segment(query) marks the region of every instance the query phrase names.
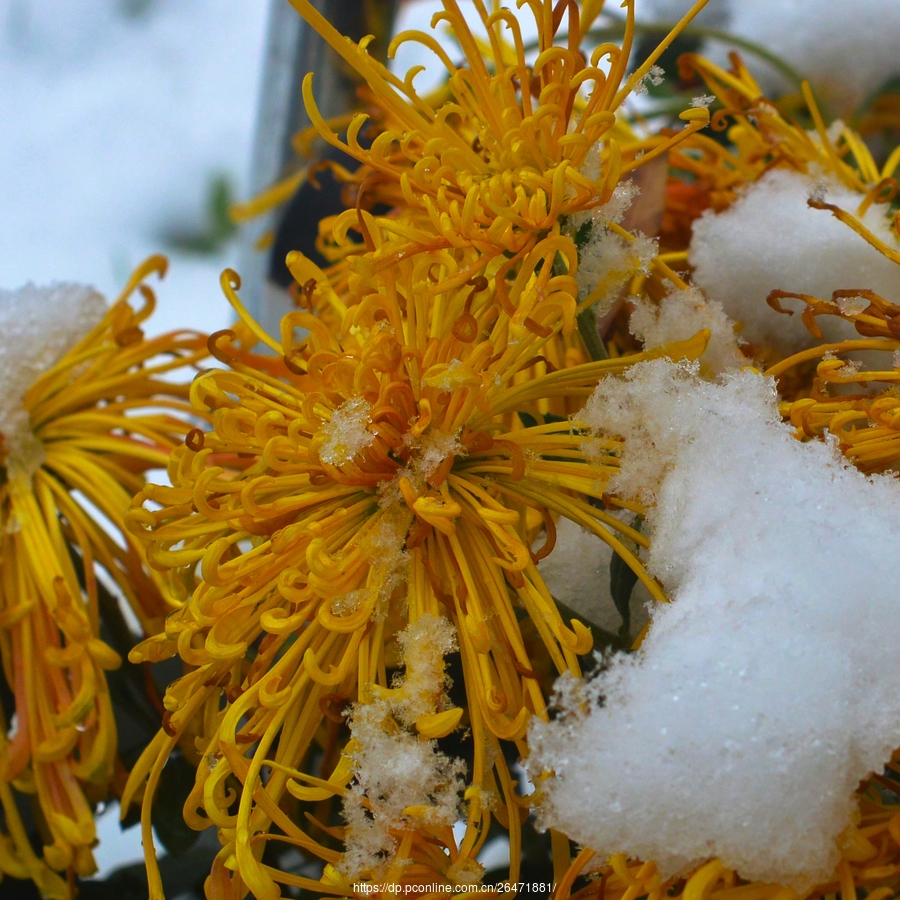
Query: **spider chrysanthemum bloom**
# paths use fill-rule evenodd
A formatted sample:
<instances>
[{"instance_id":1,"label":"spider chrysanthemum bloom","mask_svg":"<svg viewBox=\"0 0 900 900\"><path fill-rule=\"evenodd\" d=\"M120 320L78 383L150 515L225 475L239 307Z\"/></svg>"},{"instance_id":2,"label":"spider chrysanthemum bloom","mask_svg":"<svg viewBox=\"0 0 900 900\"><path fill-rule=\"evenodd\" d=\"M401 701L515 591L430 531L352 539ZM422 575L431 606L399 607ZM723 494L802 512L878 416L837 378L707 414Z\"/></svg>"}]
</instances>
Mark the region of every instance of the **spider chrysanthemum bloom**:
<instances>
[{"instance_id":1,"label":"spider chrysanthemum bloom","mask_svg":"<svg viewBox=\"0 0 900 900\"><path fill-rule=\"evenodd\" d=\"M805 295L775 292L769 298L769 303L781 312L780 301L787 298L805 301L803 319L813 336L821 340L823 335L816 320L818 316L835 316L852 323L860 338L824 343L793 355L770 367L766 374L781 378L795 369L817 364L808 396L781 402L781 412L797 429L796 436L802 440L830 435L837 439L839 448L851 462L866 473L897 469L900 458L900 397L897 387L900 382L900 308L870 291L837 291L829 301ZM871 367L877 351L890 354L877 370ZM867 366L858 361L859 353L865 353ZM873 390L872 385L888 385L879 391Z\"/></svg>"},{"instance_id":2,"label":"spider chrysanthemum bloom","mask_svg":"<svg viewBox=\"0 0 900 900\"><path fill-rule=\"evenodd\" d=\"M413 86L418 67L398 78L333 28L306 0L294 0L293 5L366 81L372 99L385 118L370 149L357 140L368 116L355 116L342 142L318 113L313 94L313 76L308 76L303 89L308 111L322 137L366 166L361 176L376 175L394 185L406 211L426 217L446 247L474 243L489 256L499 252L525 253L562 218L607 201L621 177L682 141L687 134L674 135L645 155L629 128L616 127L616 113L645 80L659 57L704 3L698 3L637 70L625 76L634 34L633 3L627 2L627 24L622 46L607 43L591 48L588 34L603 4L554 4L541 0L525 3L537 35L536 58L530 61L522 35L523 25L511 10L477 0L473 6L487 40L474 33L455 0L446 0L431 24L445 24L460 46L465 59L457 66L431 35L413 30L395 37L389 55L404 41L420 42L435 53L448 72L447 90L436 109L419 96ZM688 134L705 126L709 116L702 108L684 112ZM566 45L555 44L561 31Z\"/></svg>"},{"instance_id":3,"label":"spider chrysanthemum bloom","mask_svg":"<svg viewBox=\"0 0 900 900\"><path fill-rule=\"evenodd\" d=\"M167 692L165 727L134 769L124 805L147 779L143 813L145 847L151 848L150 806L165 760L176 746L199 762L195 787L185 807L188 822L198 830L216 824L223 844L208 888L217 896L279 897L279 884L353 892L348 879L464 883L478 876L476 856L494 813L510 829L514 880L518 877L520 805L500 745L513 741L522 754L529 717L546 715L544 698L519 622L529 618L557 672L579 672L578 655L589 651L593 639L584 624L563 620L535 565L553 543L553 516L567 516L612 544L659 598L659 589L620 537L644 546L645 538L596 504L615 465L616 441L588 443L577 422L544 414L561 398L580 403L604 371L623 371L633 358L552 370L541 357L542 346L564 323L551 298L568 277L532 264L530 276L504 286L508 293L542 290L548 335L509 340L510 322L482 300L458 323L470 295L495 292L487 279L436 294L429 305L421 284L428 271L452 263L437 253L401 262L368 280L364 297L350 307L339 335L303 311L284 317L280 344L267 339L281 357L262 372L214 336L212 345L230 369L205 372L191 387L195 408L212 414L213 431L193 433L168 464L172 487L146 486L128 517L131 529L148 540L150 565L170 570L172 590L184 592L199 568L200 583L161 634L136 650L133 659L154 660L178 653L192 669ZM285 841L331 864L321 883L263 865L260 857L269 841ZM324 828L347 843L345 857L303 817L303 802L343 797L348 829ZM474 743L466 774L435 743L464 723ZM461 706L450 703L443 681L443 656L457 642L465 687ZM407 779L393 780L381 769L396 752L418 760ZM450 829L464 782L466 827L458 846ZM406 677L392 691L387 672L400 642ZM352 744L341 758L341 713L350 702ZM547 547L531 551L532 518L546 523ZM700 354L708 334L669 350L692 358ZM153 855L148 856L153 897L161 893ZM322 272L308 290L330 291ZM294 329L309 328L309 338L296 345ZM233 295L234 276L226 271L222 286ZM425 741L424 758L411 752Z\"/></svg>"},{"instance_id":4,"label":"spider chrysanthemum bloom","mask_svg":"<svg viewBox=\"0 0 900 900\"><path fill-rule=\"evenodd\" d=\"M186 412L188 385L168 382L166 374L206 355L205 338L185 331L145 341L140 326L155 305L151 291L141 284L145 305L135 312L125 299L149 273L164 271L166 261L154 257L137 271L120 299L111 308L93 290L67 284L41 290L30 286L2 298L4 348L0 352L2 456L0 472L0 646L4 675L15 704L15 720L3 724L0 794L7 832L0 841L0 870L18 878L32 878L47 897L69 897L71 889L57 871L86 877L96 871L91 850L96 841L92 805L107 797L116 759L117 737L105 671L120 666L120 655L100 637L101 621L112 615L122 622L113 594L118 590L147 635L157 632L171 608L145 569L143 548L123 531L123 515L146 470L164 465L169 452L191 426L172 412ZM17 794L36 795L45 842L42 861L30 845L17 806Z\"/></svg>"},{"instance_id":5,"label":"spider chrysanthemum bloom","mask_svg":"<svg viewBox=\"0 0 900 900\"><path fill-rule=\"evenodd\" d=\"M432 22L448 26L465 58L457 66L431 35L410 30L395 37L392 49L406 41L420 42L436 54L448 75L446 88L426 100L415 91L416 67L400 79L367 54L366 49L341 36L306 0L296 0L294 6L366 82L365 97L375 114L354 116L343 140L320 115L315 104L312 75L304 83L304 100L315 127L324 139L362 164L355 173L332 165L338 177L352 186L357 209L321 224L321 250L344 269L368 277L418 253L450 249L458 256L456 268L444 276L455 286L480 275L499 259L504 275L517 273L533 254L544 255L551 244L567 243L572 246L570 274L575 276L578 263L568 222L607 203L621 180L708 124L706 109L690 109L681 115L687 124L682 131L648 145L618 117L627 98L640 89L661 54L703 4L701 0L636 71L626 74L634 33L634 8L628 1L624 43L591 46L589 33L603 3L556 3L540 0L521 5L521 13L476 0L477 29L469 25L455 0L447 0ZM504 295L502 282L497 297L517 329L532 327L535 295L517 307ZM381 217L383 240L373 244L361 211L379 202L403 213ZM573 312L599 299L574 292L568 302ZM348 227L361 232L365 246L346 240ZM533 54L525 44L522 31L538 33Z\"/></svg>"}]
</instances>

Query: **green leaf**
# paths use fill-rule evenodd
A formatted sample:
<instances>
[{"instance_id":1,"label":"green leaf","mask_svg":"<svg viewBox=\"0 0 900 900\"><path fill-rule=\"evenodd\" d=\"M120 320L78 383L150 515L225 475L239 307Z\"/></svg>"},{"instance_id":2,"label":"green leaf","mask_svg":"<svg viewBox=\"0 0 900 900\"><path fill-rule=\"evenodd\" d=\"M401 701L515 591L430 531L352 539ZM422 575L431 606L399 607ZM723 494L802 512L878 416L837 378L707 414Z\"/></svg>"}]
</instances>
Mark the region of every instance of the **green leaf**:
<instances>
[{"instance_id":1,"label":"green leaf","mask_svg":"<svg viewBox=\"0 0 900 900\"><path fill-rule=\"evenodd\" d=\"M235 194L230 177L222 173L211 175L207 187L204 221L198 228L175 228L164 234L163 238L170 247L183 252L204 255L213 254L221 250L236 233L237 226L230 217L229 211L234 201Z\"/></svg>"},{"instance_id":2,"label":"green leaf","mask_svg":"<svg viewBox=\"0 0 900 900\"><path fill-rule=\"evenodd\" d=\"M620 633L622 636L629 634L631 622L630 599L635 585L638 579L637 575L619 555L614 550L610 562L610 591L614 604L622 619L623 623ZM633 526L635 530L640 531L642 519L639 515L634 521Z\"/></svg>"},{"instance_id":3,"label":"green leaf","mask_svg":"<svg viewBox=\"0 0 900 900\"><path fill-rule=\"evenodd\" d=\"M517 414L524 428L534 428L541 424L559 423L569 421L566 417L548 413L542 415L543 422L540 422L537 417L529 413L520 410Z\"/></svg>"},{"instance_id":4,"label":"green leaf","mask_svg":"<svg viewBox=\"0 0 900 900\"><path fill-rule=\"evenodd\" d=\"M609 359L609 355L598 330L596 314L592 305L579 313L576 318L578 329L590 357L594 362Z\"/></svg>"},{"instance_id":5,"label":"green leaf","mask_svg":"<svg viewBox=\"0 0 900 900\"><path fill-rule=\"evenodd\" d=\"M580 251L584 248L591 236L593 231L593 222L589 219L578 228L573 237L574 242L579 253L580 259Z\"/></svg>"},{"instance_id":6,"label":"green leaf","mask_svg":"<svg viewBox=\"0 0 900 900\"><path fill-rule=\"evenodd\" d=\"M630 629L630 601L632 592L638 577L618 554L614 551L610 563L610 588L613 601L622 619L622 629L626 634Z\"/></svg>"}]
</instances>

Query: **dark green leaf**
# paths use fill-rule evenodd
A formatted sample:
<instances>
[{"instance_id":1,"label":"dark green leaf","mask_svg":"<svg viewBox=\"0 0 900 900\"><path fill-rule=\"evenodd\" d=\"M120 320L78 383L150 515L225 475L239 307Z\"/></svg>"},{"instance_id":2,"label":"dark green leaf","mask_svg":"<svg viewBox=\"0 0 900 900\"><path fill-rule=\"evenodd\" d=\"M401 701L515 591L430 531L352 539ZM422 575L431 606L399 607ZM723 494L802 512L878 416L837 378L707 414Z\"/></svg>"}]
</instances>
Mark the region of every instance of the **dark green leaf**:
<instances>
[{"instance_id":1,"label":"dark green leaf","mask_svg":"<svg viewBox=\"0 0 900 900\"><path fill-rule=\"evenodd\" d=\"M610 564L610 587L612 598L617 610L622 618L623 624L622 629L627 633L630 629L630 601L632 592L637 580L637 576L617 552L613 552Z\"/></svg>"},{"instance_id":2,"label":"dark green leaf","mask_svg":"<svg viewBox=\"0 0 900 900\"><path fill-rule=\"evenodd\" d=\"M591 220L586 220L577 230L573 238L575 244L578 251L581 251L586 245L592 234L593 228L593 224Z\"/></svg>"},{"instance_id":3,"label":"dark green leaf","mask_svg":"<svg viewBox=\"0 0 900 900\"><path fill-rule=\"evenodd\" d=\"M542 415L543 422L539 422L537 418L530 413L519 411L518 415L522 423L525 428L534 428L541 424L547 424L565 422L569 420L565 417L549 413Z\"/></svg>"},{"instance_id":4,"label":"dark green leaf","mask_svg":"<svg viewBox=\"0 0 900 900\"><path fill-rule=\"evenodd\" d=\"M578 329L589 355L593 361L609 360L609 356L598 330L598 325L594 308L590 306L579 313L576 318Z\"/></svg>"},{"instance_id":5,"label":"dark green leaf","mask_svg":"<svg viewBox=\"0 0 900 900\"><path fill-rule=\"evenodd\" d=\"M610 590L613 601L623 621L621 632L623 635L629 633L631 624L630 601L634 587L638 579L636 574L622 558L619 554L614 551L610 563ZM637 516L632 526L635 530L640 531L642 518Z\"/></svg>"}]
</instances>

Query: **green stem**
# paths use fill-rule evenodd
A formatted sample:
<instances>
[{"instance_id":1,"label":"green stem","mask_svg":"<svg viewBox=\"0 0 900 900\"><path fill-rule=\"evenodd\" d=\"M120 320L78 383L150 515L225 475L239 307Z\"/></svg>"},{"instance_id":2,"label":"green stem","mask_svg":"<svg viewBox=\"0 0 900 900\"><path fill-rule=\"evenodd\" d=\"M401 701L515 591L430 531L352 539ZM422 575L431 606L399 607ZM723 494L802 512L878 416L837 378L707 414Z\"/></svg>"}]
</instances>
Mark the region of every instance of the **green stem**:
<instances>
[{"instance_id":1,"label":"green stem","mask_svg":"<svg viewBox=\"0 0 900 900\"><path fill-rule=\"evenodd\" d=\"M609 354L597 329L597 322L595 310L592 306L587 308L577 315L576 319L580 335L592 361L598 361L610 359Z\"/></svg>"}]
</instances>

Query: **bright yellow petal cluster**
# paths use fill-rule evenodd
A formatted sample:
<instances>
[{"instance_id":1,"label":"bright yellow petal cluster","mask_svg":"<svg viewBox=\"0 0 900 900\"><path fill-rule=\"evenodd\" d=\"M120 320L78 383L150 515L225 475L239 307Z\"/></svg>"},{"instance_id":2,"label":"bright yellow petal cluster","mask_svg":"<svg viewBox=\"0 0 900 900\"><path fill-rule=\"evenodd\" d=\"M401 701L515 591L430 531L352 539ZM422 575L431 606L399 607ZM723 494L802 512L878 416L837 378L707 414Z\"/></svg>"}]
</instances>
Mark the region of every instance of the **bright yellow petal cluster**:
<instances>
[{"instance_id":1,"label":"bright yellow petal cluster","mask_svg":"<svg viewBox=\"0 0 900 900\"><path fill-rule=\"evenodd\" d=\"M151 272L164 273L166 261L158 256L143 265L99 324L32 385L23 402L44 461L33 473L4 464L0 486L0 650L5 677L15 699L15 722L4 722L0 739L0 796L7 830L0 840L0 871L18 878L32 878L47 897L68 898L71 892L65 876L88 876L96 870L91 849L97 843L92 808L116 789L117 735L105 672L121 665L120 655L101 636L101 622L114 633L130 635L115 595L120 594L146 634L156 633L172 608L146 570L144 549L124 531L123 517L130 496L142 486L144 471L162 466L189 427L184 420L188 386L167 380L170 372L206 356L206 337L186 331L146 340L140 327L154 307L153 293L142 282ZM34 794L45 843L42 860L31 847L15 798ZM134 311L126 298L140 285L144 306Z\"/></svg>"},{"instance_id":2,"label":"bright yellow petal cluster","mask_svg":"<svg viewBox=\"0 0 900 900\"><path fill-rule=\"evenodd\" d=\"M357 206L321 227L336 266L323 272L298 253L288 257L302 311L285 316L277 342L242 313L235 273L225 272L223 288L251 331L277 354L268 364L236 348L227 333L213 336L210 349L228 367L203 373L191 387L191 403L214 423L210 433L193 432L168 462L171 486L146 486L127 515L128 527L146 541L149 564L168 573L170 593L186 605L168 618L164 632L134 650L133 661L155 661L177 653L191 669L166 693L163 729L133 770L122 807L143 792L142 822L153 898L163 892L152 849L151 804L166 760L177 747L197 765L197 780L184 812L195 829L216 825L222 845L207 886L211 896L277 898L283 885L350 894L350 875L374 882L470 884L481 876L476 859L494 816L510 831L514 881L518 878L520 825L528 810L504 761L504 741L527 753L524 736L531 715L546 716L547 667L576 675L594 640L583 622L563 620L535 565L552 548L555 517L566 516L610 544L658 599L665 599L630 547L646 547L646 538L604 509L604 485L616 468L616 442L589 441L572 415L601 375L665 352L696 359L709 335L627 359L571 365L584 352L559 337L572 333L578 306L578 247L563 230L567 217L607 202L622 175L641 164L638 142L623 146L615 112L664 48L626 79L634 5L625 46L601 45L588 62L580 46L600 5L580 19L577 4L527 3L540 35L537 60L528 64L517 20L509 11L475 5L490 46L475 40L455 0L447 0L442 13L466 55L466 67L455 67L426 34L399 35L432 46L451 73L445 99L433 106L340 35L304 0L294 4L364 78L380 113L370 149L357 141L366 117L354 118L342 142L317 114L309 80L304 98L322 136L364 164L360 174L339 176L357 185ZM452 697L437 687L415 716L388 674L401 660L393 648L436 619L450 622L460 653L463 685ZM372 769L384 733L399 756L421 740L434 781L404 807ZM266 865L262 856L271 841L285 842L328 864L318 882ZM464 796L449 801L457 769L438 743L463 728L471 732ZM646 154L651 159L707 123L706 110L692 110L685 130ZM382 829L380 850L366 858L359 848L373 827ZM419 684L421 664L406 651L404 685ZM383 217L368 212L369 191L394 209ZM338 799L344 803L345 829L328 823ZM566 839L552 838L561 869L569 859ZM467 822L460 842L449 828L455 814ZM551 46L567 20L568 47ZM548 536L543 551L531 548L542 528Z\"/></svg>"},{"instance_id":3,"label":"bright yellow petal cluster","mask_svg":"<svg viewBox=\"0 0 900 900\"><path fill-rule=\"evenodd\" d=\"M166 695L165 729L136 765L124 804L148 778L144 802L145 844L150 846L150 805L165 759L177 745L198 761L197 782L185 809L193 827L218 826L223 848L212 877L225 896L248 889L261 898L278 897L277 883L324 887L269 868L259 861L267 840L286 840L334 865L341 857L311 834L292 798L303 800L311 783L320 799L343 796L354 770L340 763L338 732L327 724L350 702L366 703L390 687L386 646L425 615L449 617L457 634L465 682L464 707L432 711L413 723L423 741L444 737L464 721L475 741L467 790L467 831L458 849L446 827L409 813L396 852L424 866L429 878L452 879L466 860L471 862L486 837L493 809L517 842L519 807L498 741L522 742L530 715L546 716L545 703L519 621L529 617L557 673L579 671L577 656L591 650L592 636L582 622L564 622L535 565L544 551L531 551L532 525L564 514L615 547L659 598L663 596L620 537L645 545L647 539L595 504L616 464L614 442L587 446L578 423L544 414L587 396L600 376L661 352L555 370L540 353L551 335L510 340L510 320L497 309L489 282L423 297L421 266L441 277L453 261L438 253L422 253L366 280L364 297L349 305L343 335L334 334L307 312L288 313L282 324L282 372L268 375L216 342L216 352L230 368L207 371L191 385L194 408L212 416L213 431L193 434L169 459L170 486L147 486L126 519L131 530L147 539L150 565L171 571L171 591L183 591L198 566L202 579L184 608L169 616L164 633L133 652L135 662L177 654L193 668ZM557 280L546 264L506 290L544 291L550 311ZM366 878L392 880L419 871L396 864L383 871L372 860ZM703 351L702 336L670 351L693 359ZM448 846L446 853L419 856L430 840ZM545 320L552 335L562 327L563 313ZM460 326L466 303L475 323L471 332ZM340 866L326 875L326 884L340 884ZM292 337L299 327L311 332L300 345ZM228 786L236 778L241 786L239 803ZM224 274L224 288L233 292L233 273Z\"/></svg>"}]
</instances>

